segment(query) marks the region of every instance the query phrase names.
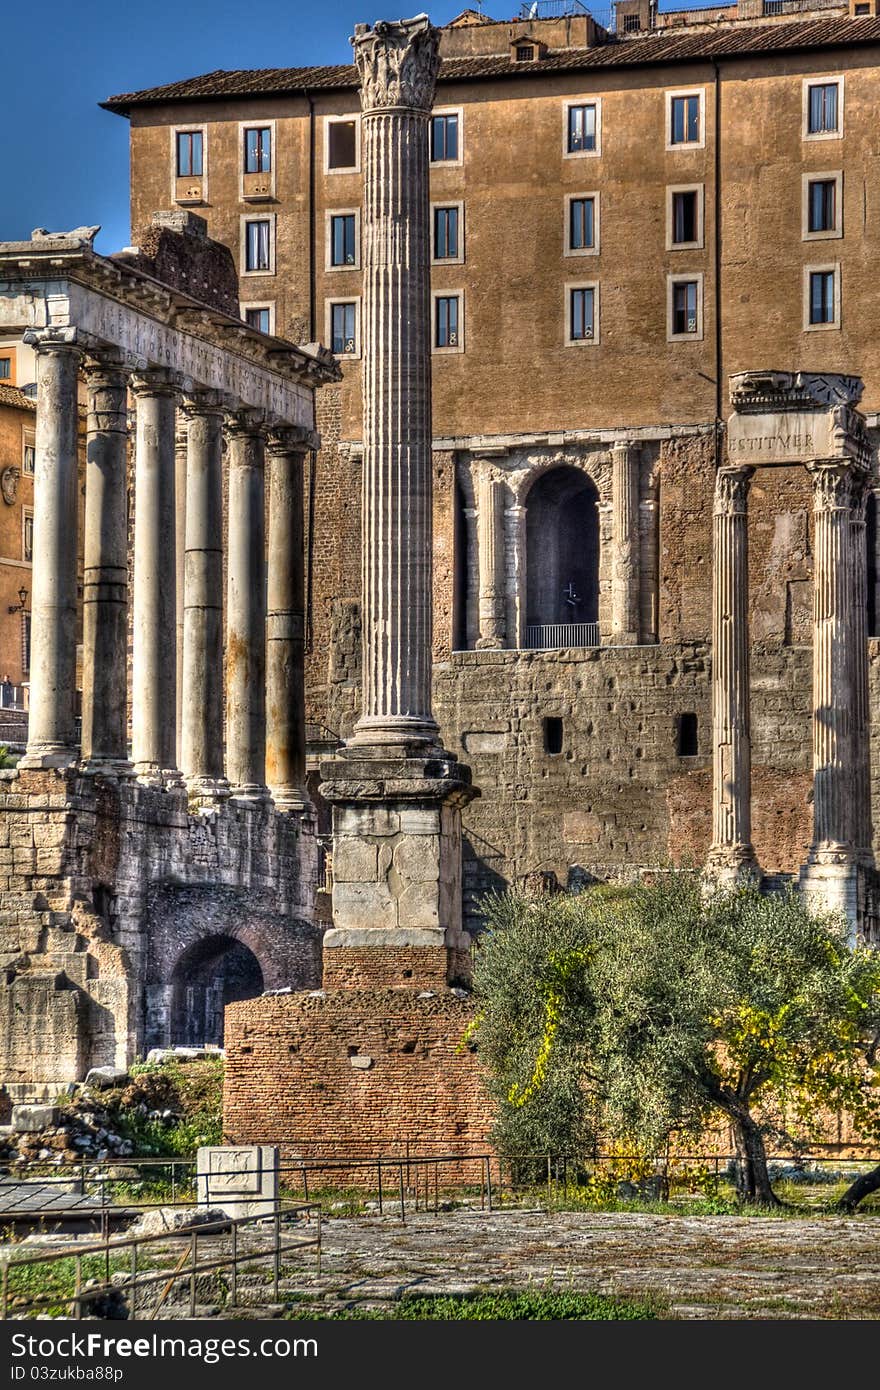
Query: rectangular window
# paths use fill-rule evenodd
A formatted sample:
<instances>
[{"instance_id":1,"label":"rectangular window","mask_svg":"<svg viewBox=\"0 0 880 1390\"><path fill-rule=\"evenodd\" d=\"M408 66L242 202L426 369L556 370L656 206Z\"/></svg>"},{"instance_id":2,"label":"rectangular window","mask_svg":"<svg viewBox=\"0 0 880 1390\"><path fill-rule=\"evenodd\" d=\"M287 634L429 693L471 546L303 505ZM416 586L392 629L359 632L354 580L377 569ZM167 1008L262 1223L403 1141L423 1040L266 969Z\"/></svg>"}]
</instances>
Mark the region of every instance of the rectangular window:
<instances>
[{"instance_id":1,"label":"rectangular window","mask_svg":"<svg viewBox=\"0 0 880 1390\"><path fill-rule=\"evenodd\" d=\"M569 250L595 249L595 196L571 198L569 206Z\"/></svg>"},{"instance_id":2,"label":"rectangular window","mask_svg":"<svg viewBox=\"0 0 880 1390\"><path fill-rule=\"evenodd\" d=\"M430 162L457 162L459 158L459 113L436 114L431 118L430 135Z\"/></svg>"},{"instance_id":3,"label":"rectangular window","mask_svg":"<svg viewBox=\"0 0 880 1390\"><path fill-rule=\"evenodd\" d=\"M835 275L833 270L810 271L809 278L809 321L810 325L833 324L836 318L835 291Z\"/></svg>"},{"instance_id":4,"label":"rectangular window","mask_svg":"<svg viewBox=\"0 0 880 1390\"><path fill-rule=\"evenodd\" d=\"M460 303L458 295L436 296L435 308L434 346L439 349L460 347Z\"/></svg>"},{"instance_id":5,"label":"rectangular window","mask_svg":"<svg viewBox=\"0 0 880 1390\"><path fill-rule=\"evenodd\" d=\"M34 443L25 443L23 447L23 473L30 475L35 474L35 458L36 452Z\"/></svg>"},{"instance_id":6,"label":"rectangular window","mask_svg":"<svg viewBox=\"0 0 880 1390\"><path fill-rule=\"evenodd\" d=\"M597 151L598 120L596 102L568 106L567 133L567 153L588 153Z\"/></svg>"},{"instance_id":7,"label":"rectangular window","mask_svg":"<svg viewBox=\"0 0 880 1390\"><path fill-rule=\"evenodd\" d=\"M330 310L331 348L334 354L342 356L351 356L357 353L357 306L355 302L332 303Z\"/></svg>"},{"instance_id":8,"label":"rectangular window","mask_svg":"<svg viewBox=\"0 0 880 1390\"><path fill-rule=\"evenodd\" d=\"M839 131L839 85L837 81L812 84L807 85L807 131L808 135L832 134L836 135Z\"/></svg>"},{"instance_id":9,"label":"rectangular window","mask_svg":"<svg viewBox=\"0 0 880 1390\"><path fill-rule=\"evenodd\" d=\"M330 237L331 267L354 267L357 263L356 224L356 215L352 213L333 215L331 218Z\"/></svg>"},{"instance_id":10,"label":"rectangular window","mask_svg":"<svg viewBox=\"0 0 880 1390\"><path fill-rule=\"evenodd\" d=\"M271 128L250 128L245 131L244 154L244 172L250 174L267 173L271 171Z\"/></svg>"},{"instance_id":11,"label":"rectangular window","mask_svg":"<svg viewBox=\"0 0 880 1390\"><path fill-rule=\"evenodd\" d=\"M808 204L808 231L814 233L834 230L836 225L836 180L832 179L812 180L809 185Z\"/></svg>"},{"instance_id":12,"label":"rectangular window","mask_svg":"<svg viewBox=\"0 0 880 1390\"><path fill-rule=\"evenodd\" d=\"M344 120L328 120L326 127L327 147L327 167L328 171L339 170L355 170L359 167L358 148L358 123L355 118Z\"/></svg>"},{"instance_id":13,"label":"rectangular window","mask_svg":"<svg viewBox=\"0 0 880 1390\"><path fill-rule=\"evenodd\" d=\"M248 221L245 225L245 270L253 272L270 271L271 263L271 224L269 220Z\"/></svg>"},{"instance_id":14,"label":"rectangular window","mask_svg":"<svg viewBox=\"0 0 880 1390\"><path fill-rule=\"evenodd\" d=\"M685 191L674 191L672 195L672 245L679 245L683 243L693 244L698 242L699 238L698 194L695 189Z\"/></svg>"},{"instance_id":15,"label":"rectangular window","mask_svg":"<svg viewBox=\"0 0 880 1390\"><path fill-rule=\"evenodd\" d=\"M33 558L33 513L26 510L23 513L23 560L27 562L32 562Z\"/></svg>"},{"instance_id":16,"label":"rectangular window","mask_svg":"<svg viewBox=\"0 0 880 1390\"><path fill-rule=\"evenodd\" d=\"M672 332L674 336L695 335L698 329L698 286L696 281L680 281L673 284L672 297Z\"/></svg>"},{"instance_id":17,"label":"rectangular window","mask_svg":"<svg viewBox=\"0 0 880 1390\"><path fill-rule=\"evenodd\" d=\"M669 140L671 146L701 144L700 97L698 93L682 95L673 95L670 100L670 117Z\"/></svg>"},{"instance_id":18,"label":"rectangular window","mask_svg":"<svg viewBox=\"0 0 880 1390\"><path fill-rule=\"evenodd\" d=\"M570 289L569 314L569 338L571 342L592 341L595 337L595 287L578 287Z\"/></svg>"},{"instance_id":19,"label":"rectangular window","mask_svg":"<svg viewBox=\"0 0 880 1390\"><path fill-rule=\"evenodd\" d=\"M203 173L203 135L201 131L178 131L176 136L177 164L177 177L201 177Z\"/></svg>"},{"instance_id":20,"label":"rectangular window","mask_svg":"<svg viewBox=\"0 0 880 1390\"><path fill-rule=\"evenodd\" d=\"M271 316L269 307L254 307L245 309L245 320L248 325L260 332L268 335L271 331Z\"/></svg>"},{"instance_id":21,"label":"rectangular window","mask_svg":"<svg viewBox=\"0 0 880 1390\"><path fill-rule=\"evenodd\" d=\"M11 356L0 356L0 380L11 380Z\"/></svg>"},{"instance_id":22,"label":"rectangular window","mask_svg":"<svg viewBox=\"0 0 880 1390\"><path fill-rule=\"evenodd\" d=\"M434 256L435 260L459 259L459 206L446 206L444 207L435 207L433 227L434 239Z\"/></svg>"}]
</instances>

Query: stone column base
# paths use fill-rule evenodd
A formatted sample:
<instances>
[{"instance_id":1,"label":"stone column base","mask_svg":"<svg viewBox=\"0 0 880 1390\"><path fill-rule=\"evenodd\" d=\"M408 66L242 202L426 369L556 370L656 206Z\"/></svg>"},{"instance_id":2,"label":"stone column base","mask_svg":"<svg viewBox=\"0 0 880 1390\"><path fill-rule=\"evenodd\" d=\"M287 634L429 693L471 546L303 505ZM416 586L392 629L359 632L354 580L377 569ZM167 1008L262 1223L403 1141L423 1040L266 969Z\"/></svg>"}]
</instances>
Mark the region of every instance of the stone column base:
<instances>
[{"instance_id":1,"label":"stone column base","mask_svg":"<svg viewBox=\"0 0 880 1390\"><path fill-rule=\"evenodd\" d=\"M470 940L461 927L461 809L474 795L468 770L444 753L435 758L363 759L353 750L323 764L321 793L333 806L332 927L324 938L325 984L346 987L428 987L470 979Z\"/></svg>"},{"instance_id":2,"label":"stone column base","mask_svg":"<svg viewBox=\"0 0 880 1390\"><path fill-rule=\"evenodd\" d=\"M751 845L712 845L707 855L705 867L706 875L720 886L735 886L760 882L761 872Z\"/></svg>"},{"instance_id":3,"label":"stone column base","mask_svg":"<svg viewBox=\"0 0 880 1390\"><path fill-rule=\"evenodd\" d=\"M850 934L853 940L863 927L867 894L867 875L865 869L850 858L832 851L824 859L820 851L815 858L801 868L797 886L807 907L813 912L833 912L842 915L849 925Z\"/></svg>"}]
</instances>

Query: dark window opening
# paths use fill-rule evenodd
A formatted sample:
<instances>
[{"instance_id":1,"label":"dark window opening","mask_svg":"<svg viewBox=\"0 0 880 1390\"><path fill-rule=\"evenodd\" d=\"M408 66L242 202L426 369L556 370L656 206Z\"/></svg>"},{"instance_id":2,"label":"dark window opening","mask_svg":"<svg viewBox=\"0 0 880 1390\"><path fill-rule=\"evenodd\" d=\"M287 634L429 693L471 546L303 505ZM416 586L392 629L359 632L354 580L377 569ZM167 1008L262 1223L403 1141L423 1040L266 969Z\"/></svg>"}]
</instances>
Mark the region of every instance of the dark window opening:
<instances>
[{"instance_id":1,"label":"dark window opening","mask_svg":"<svg viewBox=\"0 0 880 1390\"><path fill-rule=\"evenodd\" d=\"M672 145L697 143L700 138L700 100L697 94L679 97L674 97L671 102L671 122L670 141Z\"/></svg>"},{"instance_id":2,"label":"dark window opening","mask_svg":"<svg viewBox=\"0 0 880 1390\"><path fill-rule=\"evenodd\" d=\"M259 308L248 308L245 312L245 320L248 325L260 332L268 335L270 332L270 311L268 307L263 307Z\"/></svg>"},{"instance_id":3,"label":"dark window opening","mask_svg":"<svg viewBox=\"0 0 880 1390\"><path fill-rule=\"evenodd\" d=\"M177 132L176 147L177 177L201 177L203 172L203 136L201 132Z\"/></svg>"},{"instance_id":4,"label":"dark window opening","mask_svg":"<svg viewBox=\"0 0 880 1390\"><path fill-rule=\"evenodd\" d=\"M595 336L595 291L592 287L572 289L570 293L570 317L569 330L572 341L586 341L593 340Z\"/></svg>"},{"instance_id":5,"label":"dark window opening","mask_svg":"<svg viewBox=\"0 0 880 1390\"><path fill-rule=\"evenodd\" d=\"M434 343L436 348L451 348L458 347L460 341L459 332L459 296L440 296L436 299L435 322L435 332Z\"/></svg>"},{"instance_id":6,"label":"dark window opening","mask_svg":"<svg viewBox=\"0 0 880 1390\"><path fill-rule=\"evenodd\" d=\"M599 562L598 494L594 484L582 470L563 465L540 476L526 499L526 573L527 627L539 629L530 645L593 645L594 634L585 630L598 622Z\"/></svg>"},{"instance_id":7,"label":"dark window opening","mask_svg":"<svg viewBox=\"0 0 880 1390\"><path fill-rule=\"evenodd\" d=\"M224 1007L231 1002L257 997L264 991L263 974L257 958L248 947L233 937L210 936L195 943L182 953L173 972L170 1023L170 1043L188 1045L223 1044Z\"/></svg>"},{"instance_id":8,"label":"dark window opening","mask_svg":"<svg viewBox=\"0 0 880 1390\"><path fill-rule=\"evenodd\" d=\"M271 223L267 220L246 222L245 257L245 270L250 271L269 271L271 260Z\"/></svg>"},{"instance_id":9,"label":"dark window opening","mask_svg":"<svg viewBox=\"0 0 880 1390\"><path fill-rule=\"evenodd\" d=\"M812 134L823 133L836 133L838 129L838 83L813 84L809 89L808 133Z\"/></svg>"},{"instance_id":10,"label":"dark window opening","mask_svg":"<svg viewBox=\"0 0 880 1390\"><path fill-rule=\"evenodd\" d=\"M351 355L357 352L356 331L356 304L352 302L344 302L331 305L331 349L337 355Z\"/></svg>"},{"instance_id":11,"label":"dark window opening","mask_svg":"<svg viewBox=\"0 0 880 1390\"><path fill-rule=\"evenodd\" d=\"M698 286L696 281L674 283L673 290L672 313L672 333L676 336L694 334L698 331L697 298Z\"/></svg>"},{"instance_id":12,"label":"dark window opening","mask_svg":"<svg viewBox=\"0 0 880 1390\"><path fill-rule=\"evenodd\" d=\"M624 16L623 30L630 33L639 31L641 28L641 20L639 14L629 14Z\"/></svg>"},{"instance_id":13,"label":"dark window opening","mask_svg":"<svg viewBox=\"0 0 880 1390\"><path fill-rule=\"evenodd\" d=\"M809 185L808 216L808 229L811 233L835 230L836 224L836 180L812 180Z\"/></svg>"},{"instance_id":14,"label":"dark window opening","mask_svg":"<svg viewBox=\"0 0 880 1390\"><path fill-rule=\"evenodd\" d=\"M595 206L593 197L587 198L573 198L570 203L569 241L571 250L592 249L595 244Z\"/></svg>"},{"instance_id":15,"label":"dark window opening","mask_svg":"<svg viewBox=\"0 0 880 1390\"><path fill-rule=\"evenodd\" d=\"M11 357L7 356L0 357L0 379L7 380L11 379Z\"/></svg>"},{"instance_id":16,"label":"dark window opening","mask_svg":"<svg viewBox=\"0 0 880 1390\"><path fill-rule=\"evenodd\" d=\"M434 211L434 259L456 259L459 254L459 236L458 221L459 209L455 206L449 207L437 207Z\"/></svg>"},{"instance_id":17,"label":"dark window opening","mask_svg":"<svg viewBox=\"0 0 880 1390\"><path fill-rule=\"evenodd\" d=\"M672 238L673 244L692 243L698 241L698 196L696 190L676 192L673 195L673 219Z\"/></svg>"},{"instance_id":18,"label":"dark window opening","mask_svg":"<svg viewBox=\"0 0 880 1390\"><path fill-rule=\"evenodd\" d=\"M459 158L458 114L444 114L432 116L430 132L430 157L432 162L455 161Z\"/></svg>"},{"instance_id":19,"label":"dark window opening","mask_svg":"<svg viewBox=\"0 0 880 1390\"><path fill-rule=\"evenodd\" d=\"M678 757L693 757L698 755L698 724L696 712L686 712L678 715L676 749Z\"/></svg>"},{"instance_id":20,"label":"dark window opening","mask_svg":"<svg viewBox=\"0 0 880 1390\"><path fill-rule=\"evenodd\" d=\"M332 121L328 127L328 169L351 169L357 166L357 156L356 139L357 125L355 121Z\"/></svg>"},{"instance_id":21,"label":"dark window opening","mask_svg":"<svg viewBox=\"0 0 880 1390\"><path fill-rule=\"evenodd\" d=\"M516 62L529 62L534 60L535 54L534 46L528 45L521 45L516 47Z\"/></svg>"},{"instance_id":22,"label":"dark window opening","mask_svg":"<svg viewBox=\"0 0 880 1390\"><path fill-rule=\"evenodd\" d=\"M245 131L245 172L251 174L271 172L271 128L255 128Z\"/></svg>"},{"instance_id":23,"label":"dark window opening","mask_svg":"<svg viewBox=\"0 0 880 1390\"><path fill-rule=\"evenodd\" d=\"M543 730L544 752L550 755L557 755L562 754L564 726L562 717L546 717L543 721Z\"/></svg>"},{"instance_id":24,"label":"dark window opening","mask_svg":"<svg viewBox=\"0 0 880 1390\"><path fill-rule=\"evenodd\" d=\"M356 219L354 214L341 214L331 217L331 263L333 267L352 266L356 265Z\"/></svg>"},{"instance_id":25,"label":"dark window opening","mask_svg":"<svg viewBox=\"0 0 880 1390\"><path fill-rule=\"evenodd\" d=\"M810 289L809 320L810 324L834 323L835 316L834 271L821 271L810 273Z\"/></svg>"},{"instance_id":26,"label":"dark window opening","mask_svg":"<svg viewBox=\"0 0 880 1390\"><path fill-rule=\"evenodd\" d=\"M569 106L568 117L568 125L567 148L569 153L574 153L595 151L597 146L597 108L595 104Z\"/></svg>"}]
</instances>

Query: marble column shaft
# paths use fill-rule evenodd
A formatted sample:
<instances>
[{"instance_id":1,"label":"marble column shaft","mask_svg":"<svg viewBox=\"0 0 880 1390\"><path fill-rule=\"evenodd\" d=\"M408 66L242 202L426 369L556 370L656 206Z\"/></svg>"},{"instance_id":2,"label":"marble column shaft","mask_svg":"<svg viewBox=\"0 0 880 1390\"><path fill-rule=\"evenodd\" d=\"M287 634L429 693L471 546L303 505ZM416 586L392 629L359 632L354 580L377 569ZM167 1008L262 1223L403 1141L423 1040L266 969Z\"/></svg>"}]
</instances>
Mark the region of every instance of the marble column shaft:
<instances>
[{"instance_id":1,"label":"marble column shaft","mask_svg":"<svg viewBox=\"0 0 880 1390\"><path fill-rule=\"evenodd\" d=\"M154 784L173 777L176 764L176 649L175 478L175 412L178 386L173 374L158 370L136 375L131 381L136 403L136 431L132 679L132 755L137 777Z\"/></svg>"},{"instance_id":2,"label":"marble column shaft","mask_svg":"<svg viewBox=\"0 0 880 1390\"><path fill-rule=\"evenodd\" d=\"M431 710L432 621L432 520L430 244L428 157L428 107L409 105L402 80L394 94L363 87L364 197L363 226L363 363L364 441L362 517L363 642L363 706L353 742L367 746L435 745L439 735Z\"/></svg>"},{"instance_id":3,"label":"marble column shaft","mask_svg":"<svg viewBox=\"0 0 880 1390\"><path fill-rule=\"evenodd\" d=\"M175 709L176 713L176 767L182 767L183 674L185 558L186 495L187 477L187 422L182 409L178 409L176 415L175 448L175 571L176 685Z\"/></svg>"},{"instance_id":4,"label":"marble column shaft","mask_svg":"<svg viewBox=\"0 0 880 1390\"><path fill-rule=\"evenodd\" d=\"M224 777L223 738L224 686L223 653L222 458L223 401L218 393L205 393L187 400L188 433L185 543L182 763L187 785L196 792L222 794L229 789Z\"/></svg>"},{"instance_id":5,"label":"marble column shaft","mask_svg":"<svg viewBox=\"0 0 880 1390\"><path fill-rule=\"evenodd\" d=\"M266 798L266 581L264 448L265 440L262 418L257 412L242 411L228 418L226 437L229 486L228 525L226 683L226 765L233 796L259 801Z\"/></svg>"},{"instance_id":6,"label":"marble column shaft","mask_svg":"<svg viewBox=\"0 0 880 1390\"><path fill-rule=\"evenodd\" d=\"M479 637L476 644L478 648L502 648L505 641L505 605L503 523L503 500L504 486L484 465L479 473L477 520L477 540L479 571Z\"/></svg>"},{"instance_id":7,"label":"marble column shaft","mask_svg":"<svg viewBox=\"0 0 880 1390\"><path fill-rule=\"evenodd\" d=\"M87 764L109 771L131 768L127 760L127 675L128 619L127 454L127 379L119 353L86 360L85 375L88 394L83 591L83 653L82 758Z\"/></svg>"},{"instance_id":8,"label":"marble column shaft","mask_svg":"<svg viewBox=\"0 0 880 1390\"><path fill-rule=\"evenodd\" d=\"M873 864L873 835L871 801L871 766L868 655L868 591L866 528L867 481L861 474L854 479L854 493L851 520L851 554L852 573L850 588L852 599L851 679L853 698L853 746L852 750L854 783L853 814L853 838L857 857L866 864Z\"/></svg>"},{"instance_id":9,"label":"marble column shaft","mask_svg":"<svg viewBox=\"0 0 880 1390\"><path fill-rule=\"evenodd\" d=\"M317 438L293 428L270 435L268 447L269 504L267 664L266 684L267 700L266 779L277 807L284 810L303 810L310 804L305 786L306 734L304 686L305 596L303 501L303 466L306 448L317 447Z\"/></svg>"},{"instance_id":10,"label":"marble column shaft","mask_svg":"<svg viewBox=\"0 0 880 1390\"><path fill-rule=\"evenodd\" d=\"M64 766L75 759L74 703L76 683L77 606L78 419L77 382L82 353L75 341L74 330L60 330L56 336L38 332L25 336L35 349L38 392L36 426L32 592L28 744L23 766Z\"/></svg>"},{"instance_id":11,"label":"marble column shaft","mask_svg":"<svg viewBox=\"0 0 880 1390\"><path fill-rule=\"evenodd\" d=\"M636 645L640 637L640 562L639 507L639 453L637 447L623 443L612 450L612 497L613 511L612 580L612 608L611 645Z\"/></svg>"},{"instance_id":12,"label":"marble column shaft","mask_svg":"<svg viewBox=\"0 0 880 1390\"><path fill-rule=\"evenodd\" d=\"M814 794L814 833L810 857L813 862L845 863L853 854L853 740L854 716L853 663L852 526L853 470L849 464L821 463L808 466L813 479L814 507L813 742Z\"/></svg>"},{"instance_id":13,"label":"marble column shaft","mask_svg":"<svg viewBox=\"0 0 880 1390\"><path fill-rule=\"evenodd\" d=\"M735 877L754 866L754 853L751 842L751 776L748 601L748 492L752 468L721 468L717 474L713 515L712 711L713 725L713 840L709 855L709 867L719 878Z\"/></svg>"}]
</instances>

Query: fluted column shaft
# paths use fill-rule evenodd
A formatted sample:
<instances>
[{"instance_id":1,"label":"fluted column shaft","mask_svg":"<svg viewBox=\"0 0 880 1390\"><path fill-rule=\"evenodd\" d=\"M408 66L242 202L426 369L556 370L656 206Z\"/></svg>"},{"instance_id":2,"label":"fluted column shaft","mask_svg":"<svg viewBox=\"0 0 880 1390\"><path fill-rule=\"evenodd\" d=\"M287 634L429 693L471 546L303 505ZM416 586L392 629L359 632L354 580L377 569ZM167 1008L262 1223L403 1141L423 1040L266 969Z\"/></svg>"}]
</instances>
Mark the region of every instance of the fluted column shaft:
<instances>
[{"instance_id":1,"label":"fluted column shaft","mask_svg":"<svg viewBox=\"0 0 880 1390\"><path fill-rule=\"evenodd\" d=\"M479 637L476 644L478 648L502 648L505 640L505 605L503 529L503 482L493 477L488 467L483 467L479 474L477 520L479 576Z\"/></svg>"},{"instance_id":2,"label":"fluted column shaft","mask_svg":"<svg viewBox=\"0 0 880 1390\"><path fill-rule=\"evenodd\" d=\"M158 370L133 377L132 386L136 402L136 431L132 678L132 757L138 778L158 785L165 779L175 780L176 754L176 731L175 536L175 411L178 387L174 375Z\"/></svg>"},{"instance_id":3,"label":"fluted column shaft","mask_svg":"<svg viewBox=\"0 0 880 1390\"><path fill-rule=\"evenodd\" d=\"M853 810L854 814L853 835L856 854L862 863L873 864L873 834L871 804L871 769L869 685L867 645L868 641L866 505L867 501L866 480L861 474L854 478L854 493L851 517L851 554L852 576L849 587L852 596L851 675L853 702L853 745L852 749L854 784Z\"/></svg>"},{"instance_id":4,"label":"fluted column shaft","mask_svg":"<svg viewBox=\"0 0 880 1390\"><path fill-rule=\"evenodd\" d=\"M640 634L639 455L635 446L624 444L612 450L612 494L613 516L611 641L613 645L633 645L639 642Z\"/></svg>"},{"instance_id":5,"label":"fluted column shaft","mask_svg":"<svg viewBox=\"0 0 880 1390\"><path fill-rule=\"evenodd\" d=\"M127 378L118 353L87 360L85 374L88 396L83 590L83 654L82 757L87 764L108 772L127 770L127 624L128 582L127 559Z\"/></svg>"},{"instance_id":6,"label":"fluted column shaft","mask_svg":"<svg viewBox=\"0 0 880 1390\"><path fill-rule=\"evenodd\" d=\"M175 616L176 650L175 664L176 676L176 767L182 767L183 675L185 557L186 492L187 478L187 422L182 410L178 409L176 416L175 445Z\"/></svg>"},{"instance_id":7,"label":"fluted column shaft","mask_svg":"<svg viewBox=\"0 0 880 1390\"><path fill-rule=\"evenodd\" d=\"M267 453L269 477L269 526L268 571L266 780L277 808L292 811L303 810L310 804L306 789L306 731L304 685L305 591L303 501L303 465L306 449L317 447L317 438L293 429L270 435Z\"/></svg>"},{"instance_id":8,"label":"fluted column shaft","mask_svg":"<svg viewBox=\"0 0 880 1390\"><path fill-rule=\"evenodd\" d=\"M185 546L182 759L186 783L195 793L223 794L229 789L224 777L223 742L223 626L222 503L222 443L223 403L218 394L208 392L187 400L187 472Z\"/></svg>"},{"instance_id":9,"label":"fluted column shaft","mask_svg":"<svg viewBox=\"0 0 880 1390\"><path fill-rule=\"evenodd\" d=\"M846 463L810 465L814 494L814 550L813 703L814 832L810 858L814 862L844 863L852 856L854 819L853 734L855 718L853 681L852 508L853 486L852 467Z\"/></svg>"},{"instance_id":10,"label":"fluted column shaft","mask_svg":"<svg viewBox=\"0 0 880 1390\"><path fill-rule=\"evenodd\" d=\"M363 712L356 729L355 743L375 746L436 743L438 735L431 708L432 593L432 492L429 255L428 110L394 106L364 111L364 236L363 367L364 427L362 562L364 622Z\"/></svg>"},{"instance_id":11,"label":"fluted column shaft","mask_svg":"<svg viewBox=\"0 0 880 1390\"><path fill-rule=\"evenodd\" d=\"M229 487L228 522L226 685L226 711L227 773L234 797L261 801L266 797L266 610L264 435L261 416L255 412L241 411L227 422L227 454Z\"/></svg>"},{"instance_id":12,"label":"fluted column shaft","mask_svg":"<svg viewBox=\"0 0 880 1390\"><path fill-rule=\"evenodd\" d=\"M70 341L64 341L64 330L54 338L41 332L25 336L36 352L37 400L34 494L34 519L28 743L23 766L64 766L75 760L75 722L77 586L77 452L78 434L77 381L82 353L69 330Z\"/></svg>"},{"instance_id":13,"label":"fluted column shaft","mask_svg":"<svg viewBox=\"0 0 880 1390\"><path fill-rule=\"evenodd\" d=\"M713 517L712 705L713 737L713 839L708 861L710 870L719 878L735 878L753 869L755 856L751 842L751 775L748 600L748 493L752 468L723 468L717 473Z\"/></svg>"}]
</instances>

